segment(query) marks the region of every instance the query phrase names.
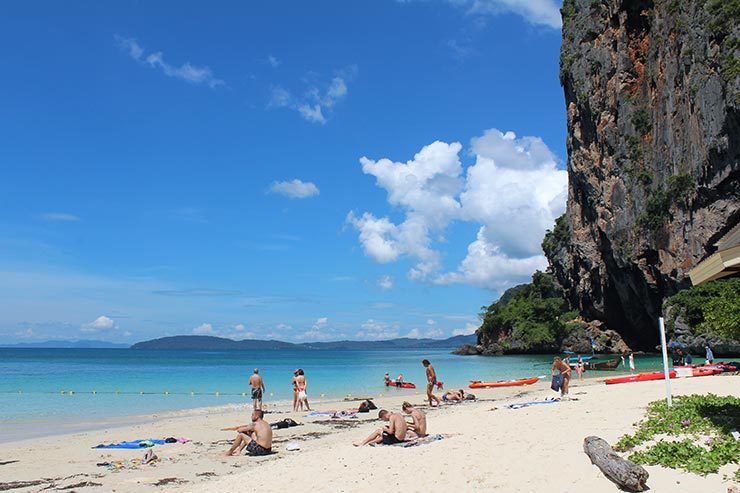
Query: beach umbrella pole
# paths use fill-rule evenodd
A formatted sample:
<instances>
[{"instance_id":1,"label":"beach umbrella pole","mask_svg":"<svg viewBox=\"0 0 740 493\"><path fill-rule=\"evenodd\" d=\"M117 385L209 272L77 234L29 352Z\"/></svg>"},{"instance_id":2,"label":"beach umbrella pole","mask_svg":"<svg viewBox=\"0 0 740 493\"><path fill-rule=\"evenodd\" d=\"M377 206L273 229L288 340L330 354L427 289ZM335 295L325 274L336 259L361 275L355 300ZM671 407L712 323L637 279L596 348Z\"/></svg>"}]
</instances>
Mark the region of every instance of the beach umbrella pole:
<instances>
[{"instance_id":1,"label":"beach umbrella pole","mask_svg":"<svg viewBox=\"0 0 740 493\"><path fill-rule=\"evenodd\" d=\"M664 372L666 393L666 400L669 407L672 406L672 400L670 382L670 378L668 362L667 346L664 322L664 318L659 316L659 331L660 333Z\"/></svg>"}]
</instances>

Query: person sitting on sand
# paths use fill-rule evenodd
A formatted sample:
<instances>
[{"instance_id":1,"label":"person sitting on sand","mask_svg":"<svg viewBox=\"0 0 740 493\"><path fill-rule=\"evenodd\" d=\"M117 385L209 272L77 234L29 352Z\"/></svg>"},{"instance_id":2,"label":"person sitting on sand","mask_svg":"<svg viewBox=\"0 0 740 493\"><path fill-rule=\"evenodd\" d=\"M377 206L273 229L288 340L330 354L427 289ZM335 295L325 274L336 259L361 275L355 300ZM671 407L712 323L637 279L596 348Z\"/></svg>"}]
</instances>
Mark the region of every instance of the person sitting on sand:
<instances>
[{"instance_id":1,"label":"person sitting on sand","mask_svg":"<svg viewBox=\"0 0 740 493\"><path fill-rule=\"evenodd\" d=\"M427 396L429 403L429 405L433 407L432 401L436 401L437 405L441 403L440 399L433 394L433 390L437 383L437 377L436 372L434 368L431 364L429 360L425 359L421 362L426 369L427 383Z\"/></svg>"},{"instance_id":2,"label":"person sitting on sand","mask_svg":"<svg viewBox=\"0 0 740 493\"><path fill-rule=\"evenodd\" d=\"M561 388L560 387L561 396L564 397L568 394L568 387L571 374L571 370L570 366L559 357L555 357L551 369L551 375L555 376L555 371L558 370L563 378L563 382Z\"/></svg>"},{"instance_id":3,"label":"person sitting on sand","mask_svg":"<svg viewBox=\"0 0 740 493\"><path fill-rule=\"evenodd\" d=\"M403 412L412 418L413 422L407 425L409 432L413 432L418 437L423 437L427 436L427 426L426 415L422 411L415 408L408 402L403 402L402 407Z\"/></svg>"},{"instance_id":4,"label":"person sitting on sand","mask_svg":"<svg viewBox=\"0 0 740 493\"><path fill-rule=\"evenodd\" d=\"M251 397L253 401L253 409L262 409L262 404L263 396L265 389L264 382L262 378L259 374L259 368L254 368L253 374L250 376L249 383L252 389L251 393Z\"/></svg>"},{"instance_id":5,"label":"person sitting on sand","mask_svg":"<svg viewBox=\"0 0 740 493\"><path fill-rule=\"evenodd\" d=\"M256 409L252 413L252 424L233 427L222 428L222 431L236 431L237 435L230 448L225 455L228 456L239 455L246 447L247 455L256 456L263 456L271 453L272 439L272 427L263 419L264 413L262 410Z\"/></svg>"},{"instance_id":6,"label":"person sitting on sand","mask_svg":"<svg viewBox=\"0 0 740 493\"><path fill-rule=\"evenodd\" d=\"M392 445L402 443L408 439L407 436L408 426L402 415L398 413L393 413L384 409L379 411L379 418L384 421L389 422L384 427L375 431L367 438L361 442L356 442L352 445L359 446L363 446L369 444L375 444Z\"/></svg>"}]
</instances>

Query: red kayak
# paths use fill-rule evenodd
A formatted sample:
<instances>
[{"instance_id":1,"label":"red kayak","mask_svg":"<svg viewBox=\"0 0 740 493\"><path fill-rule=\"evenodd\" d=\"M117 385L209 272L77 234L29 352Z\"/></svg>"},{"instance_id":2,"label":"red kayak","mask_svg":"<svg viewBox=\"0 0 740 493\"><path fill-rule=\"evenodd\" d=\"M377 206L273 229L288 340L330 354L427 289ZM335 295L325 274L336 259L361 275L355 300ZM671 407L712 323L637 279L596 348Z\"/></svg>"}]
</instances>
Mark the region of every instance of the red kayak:
<instances>
[{"instance_id":1,"label":"red kayak","mask_svg":"<svg viewBox=\"0 0 740 493\"><path fill-rule=\"evenodd\" d=\"M641 373L634 375L625 376L606 379L605 382L607 385L616 384L647 381L660 380L664 379L665 377L663 372L652 372L650 373ZM669 371L669 378L676 378L676 371Z\"/></svg>"},{"instance_id":2,"label":"red kayak","mask_svg":"<svg viewBox=\"0 0 740 493\"><path fill-rule=\"evenodd\" d=\"M692 373L693 377L706 376L714 375L723 373L723 369L715 367L697 367L692 369Z\"/></svg>"},{"instance_id":3,"label":"red kayak","mask_svg":"<svg viewBox=\"0 0 740 493\"><path fill-rule=\"evenodd\" d=\"M416 385L410 382L400 382L392 381L393 380L386 382L386 386L392 386L400 388L416 389Z\"/></svg>"},{"instance_id":4,"label":"red kayak","mask_svg":"<svg viewBox=\"0 0 740 493\"><path fill-rule=\"evenodd\" d=\"M531 378L515 380L505 380L493 382L471 381L469 388L473 389L492 388L530 385L536 383L539 379L538 377L533 377Z\"/></svg>"}]
</instances>

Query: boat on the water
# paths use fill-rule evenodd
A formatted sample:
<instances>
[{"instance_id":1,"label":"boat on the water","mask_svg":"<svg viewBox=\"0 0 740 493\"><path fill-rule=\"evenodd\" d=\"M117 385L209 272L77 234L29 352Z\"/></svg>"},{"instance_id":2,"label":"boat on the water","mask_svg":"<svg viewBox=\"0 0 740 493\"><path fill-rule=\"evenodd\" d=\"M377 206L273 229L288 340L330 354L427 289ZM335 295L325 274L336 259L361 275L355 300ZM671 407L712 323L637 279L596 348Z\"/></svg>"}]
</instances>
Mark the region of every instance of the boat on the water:
<instances>
[{"instance_id":1,"label":"boat on the water","mask_svg":"<svg viewBox=\"0 0 740 493\"><path fill-rule=\"evenodd\" d=\"M630 375L606 379L605 384L609 385L616 384L660 380L665 378L663 372L650 372L648 373L639 373L635 375ZM676 378L677 374L676 371L669 371L669 378Z\"/></svg>"},{"instance_id":2,"label":"boat on the water","mask_svg":"<svg viewBox=\"0 0 740 493\"><path fill-rule=\"evenodd\" d=\"M589 361L584 363L585 370L600 370L598 371L607 370L615 370L619 365L620 360L616 357L615 359L603 361Z\"/></svg>"},{"instance_id":3,"label":"boat on the water","mask_svg":"<svg viewBox=\"0 0 740 493\"><path fill-rule=\"evenodd\" d=\"M492 388L504 387L519 386L530 385L536 383L539 379L539 377L532 377L530 378L514 380L504 380L493 382L485 382L477 380L471 381L469 388L473 389Z\"/></svg>"}]
</instances>

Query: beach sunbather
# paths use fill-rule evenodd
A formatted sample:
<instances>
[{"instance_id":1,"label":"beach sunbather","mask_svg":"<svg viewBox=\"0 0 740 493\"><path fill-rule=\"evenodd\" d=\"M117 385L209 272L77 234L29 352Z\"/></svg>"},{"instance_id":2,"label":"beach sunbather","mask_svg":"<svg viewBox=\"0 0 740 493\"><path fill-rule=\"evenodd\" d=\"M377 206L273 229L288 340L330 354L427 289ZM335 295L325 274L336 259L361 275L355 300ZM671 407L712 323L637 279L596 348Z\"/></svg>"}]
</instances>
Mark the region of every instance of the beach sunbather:
<instances>
[{"instance_id":1,"label":"beach sunbather","mask_svg":"<svg viewBox=\"0 0 740 493\"><path fill-rule=\"evenodd\" d=\"M246 449L247 455L258 456L267 455L271 453L272 439L272 429L269 423L264 420L264 411L256 409L252 413L252 424L233 427L223 428L224 431L236 431L237 435L230 448L225 455L230 456L237 455Z\"/></svg>"},{"instance_id":2,"label":"beach sunbather","mask_svg":"<svg viewBox=\"0 0 740 493\"><path fill-rule=\"evenodd\" d=\"M375 431L363 441L354 443L355 446L362 446L370 444L378 444L391 445L401 443L407 440L415 437L415 435L407 437L408 426L402 415L397 413L393 413L383 409L379 413L379 418L387 423L384 427Z\"/></svg>"},{"instance_id":3,"label":"beach sunbather","mask_svg":"<svg viewBox=\"0 0 740 493\"><path fill-rule=\"evenodd\" d=\"M433 390L436 385L437 387L437 377L436 372L429 360L425 359L422 362L422 363L426 370L427 382L427 396L430 406L433 406L432 402L435 400L438 406L441 402L440 399L433 394Z\"/></svg>"},{"instance_id":4,"label":"beach sunbather","mask_svg":"<svg viewBox=\"0 0 740 493\"><path fill-rule=\"evenodd\" d=\"M423 437L427 436L427 426L426 415L422 411L415 408L408 402L404 402L402 405L402 411L412 417L413 422L407 425L409 431L414 433L418 437Z\"/></svg>"},{"instance_id":5,"label":"beach sunbather","mask_svg":"<svg viewBox=\"0 0 740 493\"><path fill-rule=\"evenodd\" d=\"M466 400L466 394L464 390L460 389L458 390L450 390L445 393L442 397L442 401L461 401Z\"/></svg>"}]
</instances>

